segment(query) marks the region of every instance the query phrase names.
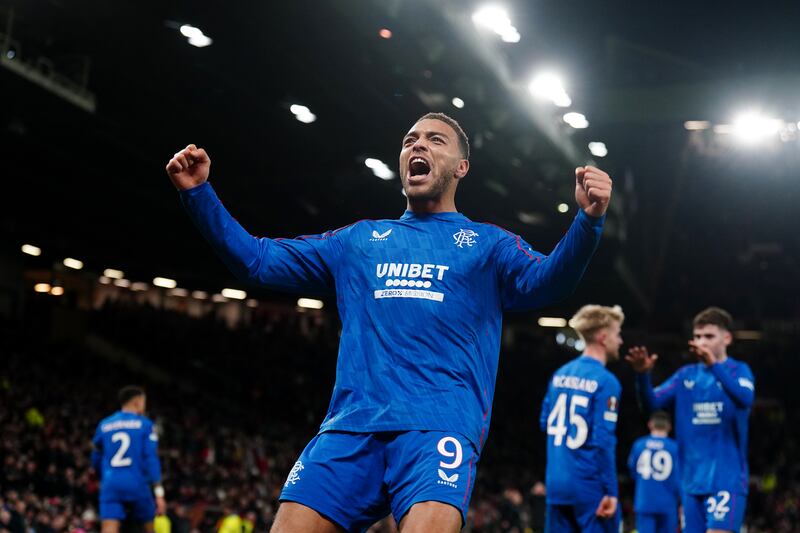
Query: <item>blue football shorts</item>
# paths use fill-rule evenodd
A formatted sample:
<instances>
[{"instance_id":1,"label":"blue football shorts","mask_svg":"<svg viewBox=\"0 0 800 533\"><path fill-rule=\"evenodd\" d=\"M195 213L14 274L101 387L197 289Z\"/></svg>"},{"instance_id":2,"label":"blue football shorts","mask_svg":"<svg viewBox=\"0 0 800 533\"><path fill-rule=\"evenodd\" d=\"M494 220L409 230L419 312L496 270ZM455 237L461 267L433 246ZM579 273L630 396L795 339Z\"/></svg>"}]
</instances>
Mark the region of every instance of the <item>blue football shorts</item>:
<instances>
[{"instance_id":1,"label":"blue football shorts","mask_svg":"<svg viewBox=\"0 0 800 533\"><path fill-rule=\"evenodd\" d=\"M716 529L734 532L739 532L742 525L746 508L746 494L725 490L719 490L714 493L702 495L685 494L683 503L685 523L684 533L704 533L708 529Z\"/></svg>"},{"instance_id":2,"label":"blue football shorts","mask_svg":"<svg viewBox=\"0 0 800 533\"><path fill-rule=\"evenodd\" d=\"M675 533L678 531L679 517L677 508L672 513L650 513L648 512L636 513L635 524L636 522L636 529L638 533Z\"/></svg>"},{"instance_id":3,"label":"blue football shorts","mask_svg":"<svg viewBox=\"0 0 800 533\"><path fill-rule=\"evenodd\" d=\"M295 502L313 509L349 532L361 532L391 513L399 523L414 504L427 501L435 501L451 505L459 511L464 523L474 482L479 453L468 439L459 433L436 431L418 431L363 433L329 431L317 435L305 448L289 474L280 497L281 502Z\"/></svg>"},{"instance_id":4,"label":"blue football shorts","mask_svg":"<svg viewBox=\"0 0 800 533\"><path fill-rule=\"evenodd\" d=\"M156 509L154 499L152 496L138 498L134 499L124 498L122 496L111 491L105 492L101 490L99 501L99 512L101 520L119 520L132 519L141 522L148 523L154 520Z\"/></svg>"},{"instance_id":5,"label":"blue football shorts","mask_svg":"<svg viewBox=\"0 0 800 533\"><path fill-rule=\"evenodd\" d=\"M546 514L545 533L620 533L620 516L619 507L614 517L607 519L598 518L595 513L600 502L600 501L583 502L571 504L548 504L546 508Z\"/></svg>"}]
</instances>

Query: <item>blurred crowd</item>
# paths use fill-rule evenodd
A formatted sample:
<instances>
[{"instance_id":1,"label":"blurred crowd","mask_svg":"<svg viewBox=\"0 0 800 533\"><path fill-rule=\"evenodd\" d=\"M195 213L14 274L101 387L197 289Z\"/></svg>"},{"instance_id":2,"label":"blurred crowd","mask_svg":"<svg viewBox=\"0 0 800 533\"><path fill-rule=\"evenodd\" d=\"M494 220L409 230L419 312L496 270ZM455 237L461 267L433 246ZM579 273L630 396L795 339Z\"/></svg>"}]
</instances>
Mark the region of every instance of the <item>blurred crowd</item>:
<instances>
[{"instance_id":1,"label":"blurred crowd","mask_svg":"<svg viewBox=\"0 0 800 533\"><path fill-rule=\"evenodd\" d=\"M87 315L82 335L105 339L105 349L72 339L55 341L50 332L59 328L41 317L4 324L0 344L3 356L0 374L0 533L49 533L99 530L97 511L98 477L89 467L90 439L99 420L116 410L116 390L125 384L138 383L147 387L149 413L161 434L160 451L169 508L168 521L171 533L213 532L242 533L269 531L277 506L277 499L288 471L324 416L334 378L338 325L321 314L253 312L246 322L232 329L212 315L202 319L129 301L111 302ZM539 405L550 373L575 354L549 339L521 334L504 338L491 433L484 448L465 530L472 532L541 532L544 524L544 437L538 428ZM759 398L751 422L751 487L747 523L749 532L777 533L800 530L800 471L793 458L798 452L796 408L776 399L789 392L791 372L773 376L775 358L748 357L757 378ZM638 410L628 369L621 365L611 366L625 387L619 427L618 464L627 531L632 527L632 487L623 462L633 440L644 433L644 417ZM373 526L374 533L396 531L390 519ZM682 362L678 360L659 369L657 382ZM135 365L121 354L136 354Z\"/></svg>"}]
</instances>

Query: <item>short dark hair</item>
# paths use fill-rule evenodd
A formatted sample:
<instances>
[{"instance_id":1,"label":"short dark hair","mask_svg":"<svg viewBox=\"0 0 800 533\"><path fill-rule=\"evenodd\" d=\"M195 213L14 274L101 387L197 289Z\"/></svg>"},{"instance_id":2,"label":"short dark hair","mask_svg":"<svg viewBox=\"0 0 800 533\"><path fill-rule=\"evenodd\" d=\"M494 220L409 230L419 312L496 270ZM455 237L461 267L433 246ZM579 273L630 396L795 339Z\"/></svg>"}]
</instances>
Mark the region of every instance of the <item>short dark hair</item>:
<instances>
[{"instance_id":1,"label":"short dark hair","mask_svg":"<svg viewBox=\"0 0 800 533\"><path fill-rule=\"evenodd\" d=\"M464 159L469 159L470 153L470 149L468 137L458 122L450 116L440 112L430 112L419 118L417 122L428 119L439 120L449 125L456 132L458 139L460 151Z\"/></svg>"},{"instance_id":2,"label":"short dark hair","mask_svg":"<svg viewBox=\"0 0 800 533\"><path fill-rule=\"evenodd\" d=\"M651 414L650 419L649 419L655 429L667 431L671 425L671 421L670 417L668 413L664 411L656 411Z\"/></svg>"},{"instance_id":3,"label":"short dark hair","mask_svg":"<svg viewBox=\"0 0 800 533\"><path fill-rule=\"evenodd\" d=\"M136 397L145 395L145 391L142 387L133 385L129 385L120 389L118 393L118 399L121 405L125 405L131 400Z\"/></svg>"},{"instance_id":4,"label":"short dark hair","mask_svg":"<svg viewBox=\"0 0 800 533\"><path fill-rule=\"evenodd\" d=\"M727 331L731 331L733 322L732 316L726 311L718 307L708 307L695 316L693 322L693 327L699 327L707 325L715 325Z\"/></svg>"}]
</instances>

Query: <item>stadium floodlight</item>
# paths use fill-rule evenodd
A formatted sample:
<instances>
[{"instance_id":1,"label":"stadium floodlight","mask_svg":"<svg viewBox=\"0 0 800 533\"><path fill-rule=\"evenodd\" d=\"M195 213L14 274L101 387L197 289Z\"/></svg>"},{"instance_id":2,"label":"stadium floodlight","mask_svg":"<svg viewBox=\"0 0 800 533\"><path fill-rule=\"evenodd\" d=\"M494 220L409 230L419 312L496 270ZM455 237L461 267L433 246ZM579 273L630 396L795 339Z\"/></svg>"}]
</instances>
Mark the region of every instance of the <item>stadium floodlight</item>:
<instances>
[{"instance_id":1,"label":"stadium floodlight","mask_svg":"<svg viewBox=\"0 0 800 533\"><path fill-rule=\"evenodd\" d=\"M710 128L711 126L710 122L706 121L698 120L693 120L684 122L684 128L687 130L692 131L705 130Z\"/></svg>"},{"instance_id":2,"label":"stadium floodlight","mask_svg":"<svg viewBox=\"0 0 800 533\"><path fill-rule=\"evenodd\" d=\"M569 211L569 205L566 203L559 203L557 207L558 212L561 213L565 213Z\"/></svg>"},{"instance_id":3,"label":"stadium floodlight","mask_svg":"<svg viewBox=\"0 0 800 533\"><path fill-rule=\"evenodd\" d=\"M539 98L547 100L551 102L558 107L569 107L572 102L565 89L562 80L557 74L550 72L543 72L536 75L530 83L528 88L533 95Z\"/></svg>"},{"instance_id":4,"label":"stadium floodlight","mask_svg":"<svg viewBox=\"0 0 800 533\"><path fill-rule=\"evenodd\" d=\"M60 296L64 294L64 288L61 286L53 286L49 291L51 295L56 296Z\"/></svg>"},{"instance_id":5,"label":"stadium floodlight","mask_svg":"<svg viewBox=\"0 0 800 533\"><path fill-rule=\"evenodd\" d=\"M462 99L458 97L454 97L452 100L452 105L455 107L460 109L464 107L465 104L463 99Z\"/></svg>"},{"instance_id":6,"label":"stadium floodlight","mask_svg":"<svg viewBox=\"0 0 800 533\"><path fill-rule=\"evenodd\" d=\"M119 287L123 288L127 288L131 286L131 282L129 280L122 278L124 279L118 279L113 281L113 285Z\"/></svg>"},{"instance_id":7,"label":"stadium floodlight","mask_svg":"<svg viewBox=\"0 0 800 533\"><path fill-rule=\"evenodd\" d=\"M592 155L596 157L605 157L608 153L606 145L602 142L591 142L587 145Z\"/></svg>"},{"instance_id":8,"label":"stadium floodlight","mask_svg":"<svg viewBox=\"0 0 800 533\"><path fill-rule=\"evenodd\" d=\"M316 115L312 113L308 107L302 105L296 104L292 104L290 107L290 111L294 114L296 119L301 122L307 124L314 122L316 119Z\"/></svg>"},{"instance_id":9,"label":"stadium floodlight","mask_svg":"<svg viewBox=\"0 0 800 533\"><path fill-rule=\"evenodd\" d=\"M169 289L173 289L177 287L177 282L172 279L161 277L155 277L152 281L153 285L160 287Z\"/></svg>"},{"instance_id":10,"label":"stadium floodlight","mask_svg":"<svg viewBox=\"0 0 800 533\"><path fill-rule=\"evenodd\" d=\"M111 283L112 281L112 279L106 276L102 276L100 277L99 278L99 283L102 284L107 285Z\"/></svg>"},{"instance_id":11,"label":"stadium floodlight","mask_svg":"<svg viewBox=\"0 0 800 533\"><path fill-rule=\"evenodd\" d=\"M746 144L753 144L764 140L777 134L783 126L783 121L768 117L756 112L748 112L737 116L733 123L733 132L737 139Z\"/></svg>"},{"instance_id":12,"label":"stadium floodlight","mask_svg":"<svg viewBox=\"0 0 800 533\"><path fill-rule=\"evenodd\" d=\"M203 291L196 290L191 293L192 298L200 300L204 300L208 299L208 295L207 292Z\"/></svg>"},{"instance_id":13,"label":"stadium floodlight","mask_svg":"<svg viewBox=\"0 0 800 533\"><path fill-rule=\"evenodd\" d=\"M131 284L130 289L134 291L144 291L148 289L150 287L144 282L135 282Z\"/></svg>"},{"instance_id":14,"label":"stadium floodlight","mask_svg":"<svg viewBox=\"0 0 800 533\"><path fill-rule=\"evenodd\" d=\"M72 269L79 270L83 268L83 262L79 260L72 258L68 257L63 260L64 267L65 266Z\"/></svg>"},{"instance_id":15,"label":"stadium floodlight","mask_svg":"<svg viewBox=\"0 0 800 533\"><path fill-rule=\"evenodd\" d=\"M245 291L234 289L228 288L224 288L221 292L222 296L232 299L242 300L246 299L247 295Z\"/></svg>"},{"instance_id":16,"label":"stadium floodlight","mask_svg":"<svg viewBox=\"0 0 800 533\"><path fill-rule=\"evenodd\" d=\"M34 285L34 291L38 293L47 293L51 290L51 286L47 283L38 283Z\"/></svg>"},{"instance_id":17,"label":"stadium floodlight","mask_svg":"<svg viewBox=\"0 0 800 533\"><path fill-rule=\"evenodd\" d=\"M520 39L520 35L517 29L512 25L511 20L507 13L503 8L493 5L488 5L482 7L473 13L472 18L473 22L476 26L490 30L499 36L504 42L513 43L517 43Z\"/></svg>"},{"instance_id":18,"label":"stadium floodlight","mask_svg":"<svg viewBox=\"0 0 800 533\"><path fill-rule=\"evenodd\" d=\"M33 245L28 244L24 244L21 248L22 252L28 255L35 256L40 256L41 254L41 250L40 248Z\"/></svg>"},{"instance_id":19,"label":"stadium floodlight","mask_svg":"<svg viewBox=\"0 0 800 533\"><path fill-rule=\"evenodd\" d=\"M365 165L372 170L373 174L381 179L386 180L392 180L395 176L394 172L384 163L380 160L375 158L366 158L365 161Z\"/></svg>"},{"instance_id":20,"label":"stadium floodlight","mask_svg":"<svg viewBox=\"0 0 800 533\"><path fill-rule=\"evenodd\" d=\"M187 39L190 44L196 47L205 47L212 44L213 40L207 36L198 28L188 24L185 24L180 27L180 33Z\"/></svg>"},{"instance_id":21,"label":"stadium floodlight","mask_svg":"<svg viewBox=\"0 0 800 533\"><path fill-rule=\"evenodd\" d=\"M120 270L108 268L104 270L103 275L106 277L114 279L122 279L124 276L124 272Z\"/></svg>"},{"instance_id":22,"label":"stadium floodlight","mask_svg":"<svg viewBox=\"0 0 800 533\"><path fill-rule=\"evenodd\" d=\"M299 298L297 302L298 307L302 308L311 309L322 309L324 305L323 301L315 299L307 298Z\"/></svg>"},{"instance_id":23,"label":"stadium floodlight","mask_svg":"<svg viewBox=\"0 0 800 533\"><path fill-rule=\"evenodd\" d=\"M569 112L562 116L564 121L574 129L584 129L589 126L589 122L583 114L575 112Z\"/></svg>"},{"instance_id":24,"label":"stadium floodlight","mask_svg":"<svg viewBox=\"0 0 800 533\"><path fill-rule=\"evenodd\" d=\"M727 124L717 124L712 127L715 134L725 135L733 133L734 129L733 125Z\"/></svg>"},{"instance_id":25,"label":"stadium floodlight","mask_svg":"<svg viewBox=\"0 0 800 533\"><path fill-rule=\"evenodd\" d=\"M555 338L557 343L557 344L561 345L565 344L566 340L566 336L564 333L560 332L558 333L557 333Z\"/></svg>"},{"instance_id":26,"label":"stadium floodlight","mask_svg":"<svg viewBox=\"0 0 800 533\"><path fill-rule=\"evenodd\" d=\"M223 303L228 301L228 298L227 298L221 294L213 294L211 298L213 303Z\"/></svg>"},{"instance_id":27,"label":"stadium floodlight","mask_svg":"<svg viewBox=\"0 0 800 533\"><path fill-rule=\"evenodd\" d=\"M553 317L540 317L537 322L539 326L544 327L552 327L559 328L567 326L567 320L563 318Z\"/></svg>"},{"instance_id":28,"label":"stadium floodlight","mask_svg":"<svg viewBox=\"0 0 800 533\"><path fill-rule=\"evenodd\" d=\"M577 339L574 344L574 349L580 352L581 352L585 349L586 345L585 341L582 339Z\"/></svg>"},{"instance_id":29,"label":"stadium floodlight","mask_svg":"<svg viewBox=\"0 0 800 533\"><path fill-rule=\"evenodd\" d=\"M392 31L390 29L386 28L382 28L379 32L379 36L384 39L391 39L392 35Z\"/></svg>"}]
</instances>

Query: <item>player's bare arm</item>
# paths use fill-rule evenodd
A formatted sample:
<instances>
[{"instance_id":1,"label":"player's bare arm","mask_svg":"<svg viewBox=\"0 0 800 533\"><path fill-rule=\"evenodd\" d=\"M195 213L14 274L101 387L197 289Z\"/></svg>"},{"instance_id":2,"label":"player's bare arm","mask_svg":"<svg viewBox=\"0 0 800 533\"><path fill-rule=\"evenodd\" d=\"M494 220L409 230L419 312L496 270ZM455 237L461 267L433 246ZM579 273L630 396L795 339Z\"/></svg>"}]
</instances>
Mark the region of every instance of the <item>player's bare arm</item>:
<instances>
[{"instance_id":1,"label":"player's bare arm","mask_svg":"<svg viewBox=\"0 0 800 533\"><path fill-rule=\"evenodd\" d=\"M629 349L628 354L625 358L631 365L634 371L638 373L642 373L649 372L653 368L658 357L656 353L650 354L645 346L636 346Z\"/></svg>"},{"instance_id":2,"label":"player's bare arm","mask_svg":"<svg viewBox=\"0 0 800 533\"><path fill-rule=\"evenodd\" d=\"M187 147L174 154L166 166L166 171L175 187L180 190L187 190L202 184L207 181L209 175L210 165L210 158L204 149L200 148L193 144L189 144Z\"/></svg>"},{"instance_id":3,"label":"player's bare arm","mask_svg":"<svg viewBox=\"0 0 800 533\"><path fill-rule=\"evenodd\" d=\"M591 166L577 167L575 171L576 177L575 199L579 206L588 215L595 217L599 217L605 214L611 198L613 182L609 175L598 168Z\"/></svg>"}]
</instances>

